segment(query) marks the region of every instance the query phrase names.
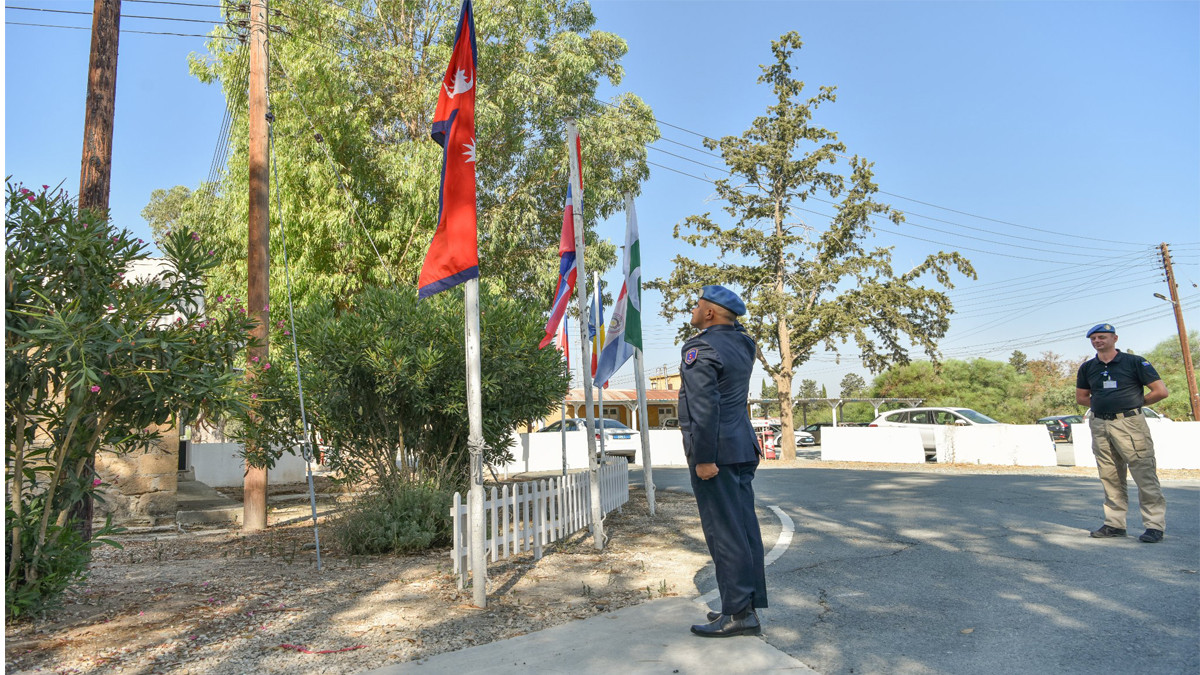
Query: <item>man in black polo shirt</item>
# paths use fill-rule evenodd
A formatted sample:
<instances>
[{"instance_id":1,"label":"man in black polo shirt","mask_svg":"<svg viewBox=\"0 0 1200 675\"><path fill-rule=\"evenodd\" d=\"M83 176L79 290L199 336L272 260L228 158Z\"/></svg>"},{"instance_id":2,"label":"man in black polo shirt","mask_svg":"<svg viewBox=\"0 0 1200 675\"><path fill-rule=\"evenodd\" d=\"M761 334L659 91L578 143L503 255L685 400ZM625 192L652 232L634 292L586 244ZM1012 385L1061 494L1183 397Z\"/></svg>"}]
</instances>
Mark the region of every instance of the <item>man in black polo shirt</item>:
<instances>
[{"instance_id":1,"label":"man in black polo shirt","mask_svg":"<svg viewBox=\"0 0 1200 675\"><path fill-rule=\"evenodd\" d=\"M1139 538L1141 542L1156 543L1163 539L1165 516L1165 501L1157 478L1153 441L1141 408L1167 398L1168 390L1153 366L1145 358L1116 350L1117 335L1112 324L1097 324L1086 333L1097 355L1081 365L1077 375L1077 403L1093 410L1090 425L1092 445L1105 495L1104 505L1105 523L1090 535L1097 538L1125 537L1128 502L1126 474L1131 473L1138 488L1141 515L1146 531Z\"/></svg>"}]
</instances>

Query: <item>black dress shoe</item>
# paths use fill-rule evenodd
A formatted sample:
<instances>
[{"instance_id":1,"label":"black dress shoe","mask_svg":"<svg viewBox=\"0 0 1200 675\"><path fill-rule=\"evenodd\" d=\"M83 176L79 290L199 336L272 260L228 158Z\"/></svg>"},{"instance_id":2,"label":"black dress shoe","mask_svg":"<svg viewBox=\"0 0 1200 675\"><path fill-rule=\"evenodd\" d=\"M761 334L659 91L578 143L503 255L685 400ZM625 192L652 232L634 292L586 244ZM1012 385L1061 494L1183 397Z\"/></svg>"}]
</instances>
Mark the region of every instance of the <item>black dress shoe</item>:
<instances>
[{"instance_id":1,"label":"black dress shoe","mask_svg":"<svg viewBox=\"0 0 1200 675\"><path fill-rule=\"evenodd\" d=\"M717 619L721 616L720 612L709 611L706 616L709 622L715 621Z\"/></svg>"},{"instance_id":2,"label":"black dress shoe","mask_svg":"<svg viewBox=\"0 0 1200 675\"><path fill-rule=\"evenodd\" d=\"M761 635L761 626L757 614L748 610L740 620L734 616L721 614L714 620L707 624L691 625L691 632L702 637L731 637L739 635Z\"/></svg>"}]
</instances>

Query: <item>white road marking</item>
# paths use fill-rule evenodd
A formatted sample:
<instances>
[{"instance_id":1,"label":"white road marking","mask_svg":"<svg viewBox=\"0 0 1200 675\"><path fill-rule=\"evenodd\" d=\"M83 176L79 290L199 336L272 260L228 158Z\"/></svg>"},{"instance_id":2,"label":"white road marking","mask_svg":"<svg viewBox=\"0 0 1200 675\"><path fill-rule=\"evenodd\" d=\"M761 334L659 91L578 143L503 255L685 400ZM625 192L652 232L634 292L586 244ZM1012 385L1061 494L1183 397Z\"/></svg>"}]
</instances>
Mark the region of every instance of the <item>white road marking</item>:
<instances>
[{"instance_id":1,"label":"white road marking","mask_svg":"<svg viewBox=\"0 0 1200 675\"><path fill-rule=\"evenodd\" d=\"M776 514L780 521L781 531L775 544L764 559L765 566L771 565L785 553L792 541L794 529L794 521L776 505L767 507ZM715 599L719 599L719 588L698 597L695 601L706 606Z\"/></svg>"}]
</instances>

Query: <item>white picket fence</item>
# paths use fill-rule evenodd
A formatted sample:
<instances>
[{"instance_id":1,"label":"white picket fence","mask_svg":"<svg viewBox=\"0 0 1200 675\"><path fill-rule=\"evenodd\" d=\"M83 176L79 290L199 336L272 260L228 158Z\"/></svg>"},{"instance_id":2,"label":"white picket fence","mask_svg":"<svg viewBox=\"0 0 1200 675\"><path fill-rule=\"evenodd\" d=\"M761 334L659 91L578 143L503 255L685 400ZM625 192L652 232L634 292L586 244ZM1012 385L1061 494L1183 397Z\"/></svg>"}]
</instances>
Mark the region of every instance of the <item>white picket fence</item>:
<instances>
[{"instance_id":1,"label":"white picket fence","mask_svg":"<svg viewBox=\"0 0 1200 675\"><path fill-rule=\"evenodd\" d=\"M591 505L590 474L587 470L539 480L504 484L486 490L484 505L485 533L485 548L492 562L526 551L532 551L535 559L543 557L543 547L591 525ZM458 588L463 588L471 567L469 542L470 534L468 507L460 493L455 492L451 512L453 520L453 568L458 577ZM606 514L624 505L629 499L628 465L624 458L611 458L599 470L602 514Z\"/></svg>"}]
</instances>

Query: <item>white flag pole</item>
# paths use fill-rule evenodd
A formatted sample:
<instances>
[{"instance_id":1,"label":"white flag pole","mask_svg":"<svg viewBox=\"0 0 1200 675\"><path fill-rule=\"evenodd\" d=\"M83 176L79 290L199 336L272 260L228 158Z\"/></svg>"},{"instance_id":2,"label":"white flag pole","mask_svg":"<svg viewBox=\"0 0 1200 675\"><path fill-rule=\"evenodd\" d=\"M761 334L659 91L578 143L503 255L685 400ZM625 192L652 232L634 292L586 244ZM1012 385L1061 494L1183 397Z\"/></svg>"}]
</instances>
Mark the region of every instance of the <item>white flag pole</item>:
<instances>
[{"instance_id":1,"label":"white flag pole","mask_svg":"<svg viewBox=\"0 0 1200 675\"><path fill-rule=\"evenodd\" d=\"M567 452L566 419L567 397L565 395L562 401L561 411L560 430L562 449L562 474L565 479L568 469ZM567 328L567 319L565 312L561 320L560 330L564 348L564 358L566 359L568 372L570 371L569 360L569 339L566 332ZM568 395L569 393L569 382L568 384Z\"/></svg>"},{"instance_id":2,"label":"white flag pole","mask_svg":"<svg viewBox=\"0 0 1200 675\"><path fill-rule=\"evenodd\" d=\"M598 467L596 456L595 424L593 404L592 383L589 373L591 349L586 338L587 304L586 275L584 263L584 222L582 214L582 190L580 182L580 159L576 152L579 136L575 120L567 120L567 147L570 160L570 175L574 232L578 270L577 299L578 304L581 342L581 360L584 393L590 480L591 516L591 528L594 546L598 550L603 550L605 540Z\"/></svg>"},{"instance_id":3,"label":"white flag pole","mask_svg":"<svg viewBox=\"0 0 1200 675\"><path fill-rule=\"evenodd\" d=\"M643 478L650 516L654 517L656 509L652 461L650 450L643 351L639 346L634 353L636 388L638 400L638 409L642 454ZM632 195L626 194L625 201L627 220L627 229L625 257L626 261L626 276L629 276L629 262L632 254L629 249L632 244L629 240L631 231L636 228L636 215ZM639 329L640 335L640 274L635 288L627 288L627 302L633 303L636 296L637 302Z\"/></svg>"},{"instance_id":4,"label":"white flag pole","mask_svg":"<svg viewBox=\"0 0 1200 675\"><path fill-rule=\"evenodd\" d=\"M479 312L479 278L472 278L465 283L465 332L467 391L469 422L468 444L470 455L471 483L469 493L469 519L471 531L470 548L473 600L475 607L486 608L486 591L487 563L485 555L484 536L483 450L484 446L482 427L480 325Z\"/></svg>"},{"instance_id":5,"label":"white flag pole","mask_svg":"<svg viewBox=\"0 0 1200 675\"><path fill-rule=\"evenodd\" d=\"M599 362L599 354L603 349L603 342L600 337L603 326L601 306L602 298L602 289L600 276L597 270L594 274L594 300L597 313L594 319L596 323L596 358ZM598 413L599 445L600 451L598 461L601 465L606 463L605 448L605 419L603 407L604 393L604 383L599 383L598 388Z\"/></svg>"}]
</instances>

